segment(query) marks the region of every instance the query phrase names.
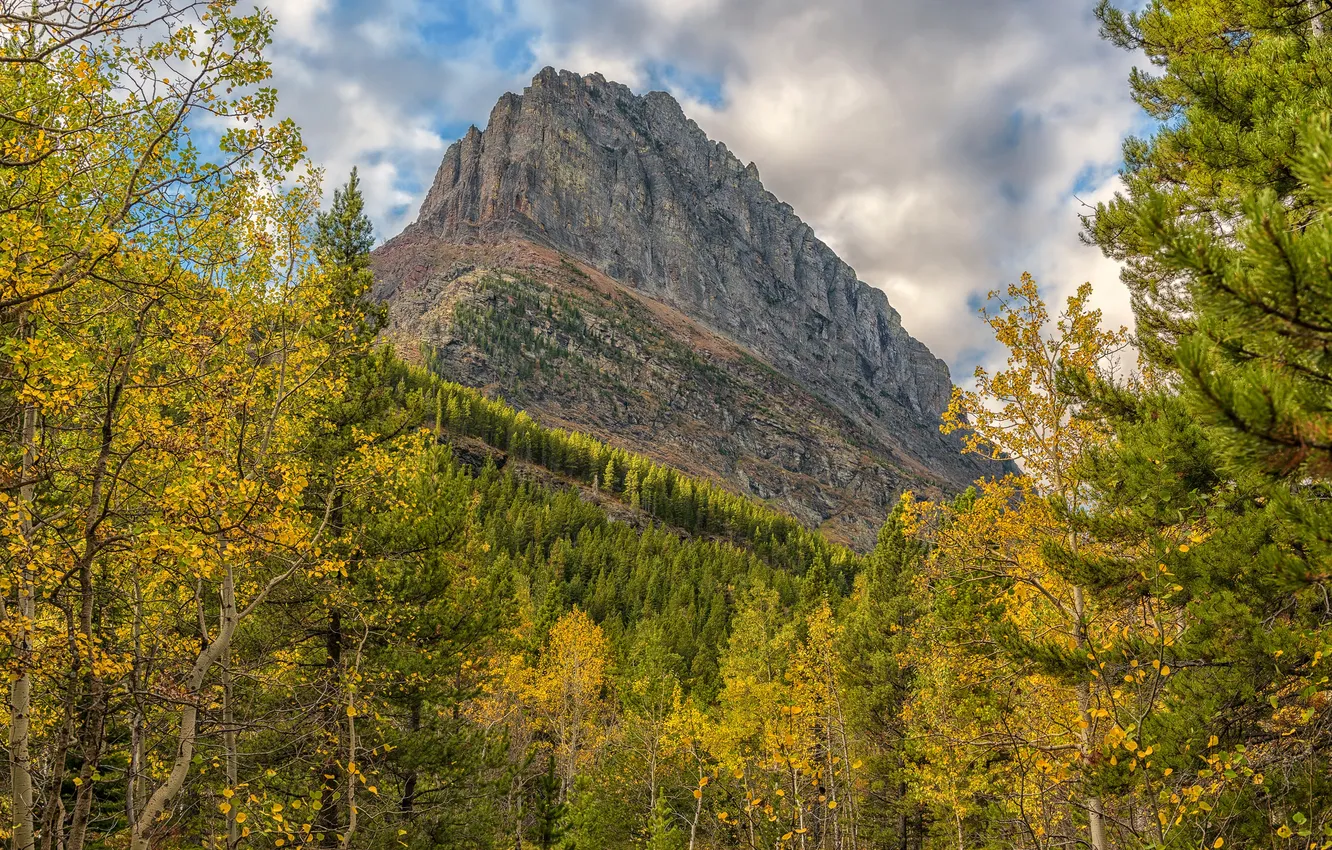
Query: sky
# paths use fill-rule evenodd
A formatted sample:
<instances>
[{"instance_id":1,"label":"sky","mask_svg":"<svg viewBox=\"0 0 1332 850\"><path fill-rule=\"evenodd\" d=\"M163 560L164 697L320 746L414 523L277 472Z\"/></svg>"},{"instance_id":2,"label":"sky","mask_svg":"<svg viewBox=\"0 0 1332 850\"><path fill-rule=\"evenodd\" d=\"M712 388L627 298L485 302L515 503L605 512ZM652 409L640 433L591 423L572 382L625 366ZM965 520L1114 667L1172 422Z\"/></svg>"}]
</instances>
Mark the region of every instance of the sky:
<instances>
[{"instance_id":1,"label":"sky","mask_svg":"<svg viewBox=\"0 0 1332 850\"><path fill-rule=\"evenodd\" d=\"M301 126L312 160L325 168L326 192L357 165L379 238L390 238L411 222L448 144L485 119L503 91L520 91L543 66L603 75L641 92L667 89L709 136L758 166L766 188L787 203L869 283L884 290L909 331L949 363L954 379L964 383L978 363L992 368L1001 359L977 313L988 292L1033 272L1047 300L1060 300L1090 280L1108 325L1132 323L1117 265L1079 241L1079 211L1115 193L1123 137L1151 131L1146 117L1128 97L1127 77L1137 58L1102 41L1088 0L430 0L271 0L267 6L279 19L270 55L282 110Z\"/></svg>"}]
</instances>

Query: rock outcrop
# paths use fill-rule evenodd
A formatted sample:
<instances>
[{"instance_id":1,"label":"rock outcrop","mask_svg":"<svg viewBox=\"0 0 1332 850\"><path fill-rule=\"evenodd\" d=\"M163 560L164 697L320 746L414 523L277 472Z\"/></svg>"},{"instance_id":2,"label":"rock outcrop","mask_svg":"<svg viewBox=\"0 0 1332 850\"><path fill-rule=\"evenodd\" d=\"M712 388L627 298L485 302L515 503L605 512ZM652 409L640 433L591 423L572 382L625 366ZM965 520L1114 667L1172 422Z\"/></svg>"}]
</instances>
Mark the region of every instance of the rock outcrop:
<instances>
[{"instance_id":1,"label":"rock outcrop","mask_svg":"<svg viewBox=\"0 0 1332 850\"><path fill-rule=\"evenodd\" d=\"M583 76L547 68L522 95L505 94L494 108L484 132L474 127L448 150L415 223L376 254L377 293L390 302L396 338L423 340L436 355L462 343L455 315L435 309L441 297L454 306L471 301L440 282L469 265L464 252L485 246L533 244L590 267L637 296L670 307L678 323L699 325L676 336L706 332L775 371L780 380L769 389L789 397L768 399L769 406L815 405L828 416L818 430L837 430L859 458L890 473L855 475L865 528L881 522L883 509L904 485L956 490L994 468L959 454L958 442L940 435L936 425L952 391L947 367L905 331L883 292L867 285L782 202L764 189L755 164L742 164L723 144L709 140L672 97L659 91L640 96L598 74ZM763 446L754 444L755 460L822 482L813 504L786 503L804 518L829 518L850 482L816 457L832 448L811 443L792 457L762 457ZM492 388L522 405L561 395L559 375L547 375L538 394L529 374L522 389L502 370L492 369L484 377ZM565 404L560 423L615 431L588 399L579 400L585 423ZM758 495L752 476L735 463L713 472ZM666 446L682 425L664 423L657 439ZM728 412L731 422L747 411ZM428 328L420 319L433 310Z\"/></svg>"}]
</instances>

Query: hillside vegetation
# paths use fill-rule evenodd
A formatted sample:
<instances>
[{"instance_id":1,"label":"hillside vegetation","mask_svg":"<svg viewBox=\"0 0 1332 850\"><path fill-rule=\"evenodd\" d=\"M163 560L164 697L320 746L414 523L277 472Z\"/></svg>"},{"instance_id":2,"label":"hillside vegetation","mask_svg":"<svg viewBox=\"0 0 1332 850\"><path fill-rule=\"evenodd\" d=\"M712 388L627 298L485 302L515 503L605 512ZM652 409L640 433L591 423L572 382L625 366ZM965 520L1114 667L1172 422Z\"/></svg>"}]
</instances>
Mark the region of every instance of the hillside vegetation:
<instances>
[{"instance_id":1,"label":"hillside vegetation","mask_svg":"<svg viewBox=\"0 0 1332 850\"><path fill-rule=\"evenodd\" d=\"M1132 16L1101 5L1105 34L1156 63L1130 85L1163 126L1126 146L1125 192L1086 217L1086 237L1123 262L1138 318L1137 334L1103 327L1087 286L1062 305L1047 305L1029 275L991 296L982 317L1009 359L954 395L940 425L970 453L1020 463L1021 471L944 498L908 493L887 512L873 551L860 557L772 507L589 435L558 429L443 376L437 351L419 368L383 344L388 312L371 298L373 236L355 170L326 206L295 127L276 121L264 54L274 21L225 2L177 10L117 1L92 5L40 2L0 14L0 661L6 690L0 837L13 850L294 847L722 850L1332 848L1332 510L1327 388L1332 379L1332 49L1325 3L1156 1ZM463 304L460 327L532 381L567 356L533 321L584 335L582 307L517 280L494 281L495 312ZM208 114L238 119L214 149L188 131Z\"/></svg>"},{"instance_id":2,"label":"hillside vegetation","mask_svg":"<svg viewBox=\"0 0 1332 850\"><path fill-rule=\"evenodd\" d=\"M396 238L373 253L377 295L384 298L392 318L387 334L404 358L417 359L440 376L502 398L544 423L588 434L666 465L762 500L834 540L866 553L872 547L883 517L903 489L940 493L938 470L923 464L908 451L911 431L896 432L890 444L855 423L846 413L682 311L647 297L574 258L522 240L457 245L439 240L415 229ZM946 450L960 460L956 443Z\"/></svg>"}]
</instances>

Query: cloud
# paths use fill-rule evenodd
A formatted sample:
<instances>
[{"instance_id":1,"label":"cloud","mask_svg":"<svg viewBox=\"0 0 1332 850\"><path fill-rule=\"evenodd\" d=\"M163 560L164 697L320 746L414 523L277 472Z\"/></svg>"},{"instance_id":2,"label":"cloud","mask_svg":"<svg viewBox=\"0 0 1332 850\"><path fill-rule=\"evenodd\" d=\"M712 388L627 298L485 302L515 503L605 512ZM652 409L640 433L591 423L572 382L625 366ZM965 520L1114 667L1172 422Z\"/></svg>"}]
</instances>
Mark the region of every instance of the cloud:
<instances>
[{"instance_id":1,"label":"cloud","mask_svg":"<svg viewBox=\"0 0 1332 850\"><path fill-rule=\"evenodd\" d=\"M1124 82L1134 58L1100 41L1089 4L1057 0L755 0L486 0L482 2L282 0L296 23L279 23L278 87L332 181L357 161L373 172L369 201L382 235L391 235L413 218L444 147L471 123L483 124L498 94L521 88L541 65L602 74L642 91L658 86L672 91L709 135L758 165L766 186L792 207L871 284L883 288L911 331L950 363L959 379L996 353L973 309L986 293L1032 270L1048 298L1060 299L1089 278L1114 325L1131 320L1115 265L1078 241L1080 203L1112 193L1122 137L1145 126Z\"/></svg>"},{"instance_id":2,"label":"cloud","mask_svg":"<svg viewBox=\"0 0 1332 850\"><path fill-rule=\"evenodd\" d=\"M321 17L327 11L331 0L270 0L266 5L281 23L281 36L286 41L317 49L322 45L326 32L319 26Z\"/></svg>"},{"instance_id":3,"label":"cloud","mask_svg":"<svg viewBox=\"0 0 1332 850\"><path fill-rule=\"evenodd\" d=\"M282 113L300 124L312 161L324 167L326 190L342 183L355 165L363 177L368 209L382 238L394 235L410 222L449 141L460 135L470 123L483 122L498 95L525 80L533 58L524 53L527 37L523 34L507 51L499 48L513 35L500 6L481 0L462 5L432 3L428 0L377 0L373 3L332 0L280 0L268 6L279 19L270 55ZM513 54L521 54L516 68Z\"/></svg>"}]
</instances>

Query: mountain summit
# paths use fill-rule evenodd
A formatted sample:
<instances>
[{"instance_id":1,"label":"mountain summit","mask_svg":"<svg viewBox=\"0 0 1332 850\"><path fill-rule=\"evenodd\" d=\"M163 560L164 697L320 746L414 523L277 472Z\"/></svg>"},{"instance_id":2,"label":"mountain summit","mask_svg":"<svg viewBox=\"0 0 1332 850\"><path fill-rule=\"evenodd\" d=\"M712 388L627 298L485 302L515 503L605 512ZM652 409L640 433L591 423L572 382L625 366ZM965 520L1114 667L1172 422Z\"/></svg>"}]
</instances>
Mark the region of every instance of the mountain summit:
<instances>
[{"instance_id":1,"label":"mountain summit","mask_svg":"<svg viewBox=\"0 0 1332 850\"><path fill-rule=\"evenodd\" d=\"M392 335L403 349L417 349L447 376L497 392L550 424L584 430L694 472L724 479L854 543L866 545L891 501L903 488L954 491L995 467L959 454L958 442L940 435L936 425L952 391L947 366L905 331L883 292L867 285L782 202L763 188L756 165L743 163L702 131L666 92L636 96L625 85L546 67L521 95L506 93L493 108L485 131L474 128L448 149L416 222L376 252L377 293L391 305Z\"/></svg>"}]
</instances>

